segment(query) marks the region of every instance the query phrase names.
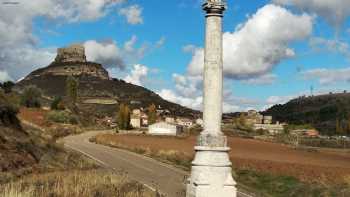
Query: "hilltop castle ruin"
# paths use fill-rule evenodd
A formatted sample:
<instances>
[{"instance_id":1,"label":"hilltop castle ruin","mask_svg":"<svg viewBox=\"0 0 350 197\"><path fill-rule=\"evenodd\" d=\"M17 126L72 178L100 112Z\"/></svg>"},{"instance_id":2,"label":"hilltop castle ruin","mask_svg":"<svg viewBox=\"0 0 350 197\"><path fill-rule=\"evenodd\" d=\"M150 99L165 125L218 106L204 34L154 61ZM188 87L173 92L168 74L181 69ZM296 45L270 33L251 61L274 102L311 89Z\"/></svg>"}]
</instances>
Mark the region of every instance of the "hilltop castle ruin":
<instances>
[{"instance_id":1,"label":"hilltop castle ruin","mask_svg":"<svg viewBox=\"0 0 350 197\"><path fill-rule=\"evenodd\" d=\"M86 62L85 49L83 45L78 44L74 44L66 48L58 48L57 51L57 57L55 58L55 62Z\"/></svg>"},{"instance_id":2,"label":"hilltop castle ruin","mask_svg":"<svg viewBox=\"0 0 350 197\"><path fill-rule=\"evenodd\" d=\"M102 65L97 63L87 61L85 53L85 49L83 45L75 44L65 48L59 48L57 51L57 55L54 61L48 66L44 68L36 70L26 77L26 79L32 79L39 76L43 75L74 76L79 76L83 75L95 77L106 80L110 79L108 72L104 69Z\"/></svg>"}]
</instances>

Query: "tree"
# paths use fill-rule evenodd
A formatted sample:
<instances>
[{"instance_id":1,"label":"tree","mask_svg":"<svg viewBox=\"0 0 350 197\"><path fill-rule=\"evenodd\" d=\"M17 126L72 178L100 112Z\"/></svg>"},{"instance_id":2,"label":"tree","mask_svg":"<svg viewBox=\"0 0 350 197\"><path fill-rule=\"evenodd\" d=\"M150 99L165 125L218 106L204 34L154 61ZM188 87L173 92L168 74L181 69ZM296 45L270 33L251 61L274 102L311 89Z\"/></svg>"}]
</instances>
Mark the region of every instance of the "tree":
<instances>
[{"instance_id":1,"label":"tree","mask_svg":"<svg viewBox=\"0 0 350 197\"><path fill-rule=\"evenodd\" d=\"M148 124L151 125L155 123L156 123L157 118L157 114L156 107L154 104L151 104L148 108Z\"/></svg>"},{"instance_id":2,"label":"tree","mask_svg":"<svg viewBox=\"0 0 350 197\"><path fill-rule=\"evenodd\" d=\"M130 110L128 106L122 103L123 104L120 104L118 113L117 118L118 128L123 130L127 130L131 128L130 123Z\"/></svg>"},{"instance_id":3,"label":"tree","mask_svg":"<svg viewBox=\"0 0 350 197\"><path fill-rule=\"evenodd\" d=\"M78 96L78 91L79 83L78 79L74 78L73 76L69 76L66 80L66 94L67 98L71 104L76 104Z\"/></svg>"},{"instance_id":4,"label":"tree","mask_svg":"<svg viewBox=\"0 0 350 197\"><path fill-rule=\"evenodd\" d=\"M62 97L57 97L52 101L51 105L51 109L54 110L64 110L65 108Z\"/></svg>"},{"instance_id":5,"label":"tree","mask_svg":"<svg viewBox=\"0 0 350 197\"><path fill-rule=\"evenodd\" d=\"M2 85L2 87L5 93L7 94L12 92L12 89L15 85L16 84L11 81L7 81L8 82L4 82Z\"/></svg>"},{"instance_id":6,"label":"tree","mask_svg":"<svg viewBox=\"0 0 350 197\"><path fill-rule=\"evenodd\" d=\"M34 86L28 86L26 87L25 87L24 91L21 97L21 102L20 100L21 105L25 106L29 108L40 108L41 106L40 100L42 93L40 89Z\"/></svg>"},{"instance_id":7,"label":"tree","mask_svg":"<svg viewBox=\"0 0 350 197\"><path fill-rule=\"evenodd\" d=\"M341 135L345 134L344 133L344 130L342 122L338 117L336 120L336 134Z\"/></svg>"},{"instance_id":8,"label":"tree","mask_svg":"<svg viewBox=\"0 0 350 197\"><path fill-rule=\"evenodd\" d=\"M347 135L350 135L350 118L348 118L347 123Z\"/></svg>"}]
</instances>

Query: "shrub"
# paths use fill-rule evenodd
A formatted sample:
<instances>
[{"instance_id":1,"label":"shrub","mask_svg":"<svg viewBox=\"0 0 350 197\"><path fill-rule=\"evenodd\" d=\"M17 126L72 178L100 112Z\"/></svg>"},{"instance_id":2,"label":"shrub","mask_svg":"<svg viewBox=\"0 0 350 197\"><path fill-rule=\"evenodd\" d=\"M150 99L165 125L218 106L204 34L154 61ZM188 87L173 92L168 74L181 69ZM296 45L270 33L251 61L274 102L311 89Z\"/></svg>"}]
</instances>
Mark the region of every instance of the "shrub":
<instances>
[{"instance_id":1,"label":"shrub","mask_svg":"<svg viewBox=\"0 0 350 197\"><path fill-rule=\"evenodd\" d=\"M66 111L53 111L47 114L47 120L58 123L73 124L78 124L78 120L76 116L73 115Z\"/></svg>"},{"instance_id":2,"label":"shrub","mask_svg":"<svg viewBox=\"0 0 350 197\"><path fill-rule=\"evenodd\" d=\"M12 89L15 85L16 84L11 81L6 81L8 82L4 82L1 86L6 94L13 92L12 91Z\"/></svg>"},{"instance_id":3,"label":"shrub","mask_svg":"<svg viewBox=\"0 0 350 197\"><path fill-rule=\"evenodd\" d=\"M29 108L40 108L41 106L40 99L42 94L40 89L34 86L29 86L25 88L23 93L21 97L21 101L20 102L22 106L25 106Z\"/></svg>"},{"instance_id":4,"label":"shrub","mask_svg":"<svg viewBox=\"0 0 350 197\"><path fill-rule=\"evenodd\" d=\"M56 97L51 104L51 109L54 110L65 110L65 107L63 101L61 97Z\"/></svg>"},{"instance_id":5,"label":"shrub","mask_svg":"<svg viewBox=\"0 0 350 197\"><path fill-rule=\"evenodd\" d=\"M18 108L14 105L9 102L9 100L2 90L1 92L0 90L0 125L11 126L9 125L14 125L19 126L19 122L17 118Z\"/></svg>"}]
</instances>

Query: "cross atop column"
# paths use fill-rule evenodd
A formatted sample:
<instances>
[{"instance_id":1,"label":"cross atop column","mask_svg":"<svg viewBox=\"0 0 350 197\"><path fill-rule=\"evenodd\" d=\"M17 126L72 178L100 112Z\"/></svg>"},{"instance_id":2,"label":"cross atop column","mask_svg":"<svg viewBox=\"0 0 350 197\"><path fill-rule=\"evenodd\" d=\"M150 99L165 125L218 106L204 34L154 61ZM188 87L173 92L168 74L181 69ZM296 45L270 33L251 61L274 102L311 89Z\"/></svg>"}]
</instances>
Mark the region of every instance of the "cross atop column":
<instances>
[{"instance_id":1,"label":"cross atop column","mask_svg":"<svg viewBox=\"0 0 350 197\"><path fill-rule=\"evenodd\" d=\"M209 15L209 13L213 13L217 12L218 14L222 15L225 10L226 10L227 6L226 0L206 0L203 4L203 10L205 10Z\"/></svg>"}]
</instances>

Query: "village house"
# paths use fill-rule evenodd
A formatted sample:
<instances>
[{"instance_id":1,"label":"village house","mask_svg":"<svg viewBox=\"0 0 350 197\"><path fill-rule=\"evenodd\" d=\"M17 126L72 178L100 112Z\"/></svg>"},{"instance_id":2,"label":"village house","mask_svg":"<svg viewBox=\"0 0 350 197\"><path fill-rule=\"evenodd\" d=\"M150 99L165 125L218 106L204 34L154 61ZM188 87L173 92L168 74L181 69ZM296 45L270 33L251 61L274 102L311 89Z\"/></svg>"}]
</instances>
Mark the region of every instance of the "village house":
<instances>
[{"instance_id":1,"label":"village house","mask_svg":"<svg viewBox=\"0 0 350 197\"><path fill-rule=\"evenodd\" d=\"M141 109L134 109L132 112L130 119L130 125L134 128L138 129L139 128L148 126L148 116L144 113L143 113Z\"/></svg>"},{"instance_id":2,"label":"village house","mask_svg":"<svg viewBox=\"0 0 350 197\"><path fill-rule=\"evenodd\" d=\"M262 124L264 116L259 113L255 110L250 110L247 112L247 116L245 117L245 121L247 125Z\"/></svg>"},{"instance_id":3,"label":"village house","mask_svg":"<svg viewBox=\"0 0 350 197\"><path fill-rule=\"evenodd\" d=\"M148 115L144 113L142 113L141 116L141 126L143 127L147 127L148 125Z\"/></svg>"},{"instance_id":4,"label":"village house","mask_svg":"<svg viewBox=\"0 0 350 197\"><path fill-rule=\"evenodd\" d=\"M168 116L166 117L165 118L165 122L171 124L175 124L175 118L173 117Z\"/></svg>"},{"instance_id":5,"label":"village house","mask_svg":"<svg viewBox=\"0 0 350 197\"><path fill-rule=\"evenodd\" d=\"M198 118L197 120L196 118L196 124L203 127L204 123L203 119Z\"/></svg>"},{"instance_id":6,"label":"village house","mask_svg":"<svg viewBox=\"0 0 350 197\"><path fill-rule=\"evenodd\" d=\"M284 125L277 122L274 125L273 122L273 117L271 116L264 116L255 110L249 110L245 119L246 124L252 126L253 129L256 130L265 130L269 132L269 133L273 135L283 132L284 128Z\"/></svg>"},{"instance_id":7,"label":"village house","mask_svg":"<svg viewBox=\"0 0 350 197\"><path fill-rule=\"evenodd\" d=\"M278 123L279 124L254 124L253 129L256 130L260 130L260 129L268 131L269 133L275 135L273 134L278 134L282 132L283 132L284 128L284 126Z\"/></svg>"},{"instance_id":8,"label":"village house","mask_svg":"<svg viewBox=\"0 0 350 197\"><path fill-rule=\"evenodd\" d=\"M180 135L183 131L182 127L178 125L166 123L167 122L160 122L150 125L149 126L148 130L148 134L153 135L169 135L173 136Z\"/></svg>"},{"instance_id":9,"label":"village house","mask_svg":"<svg viewBox=\"0 0 350 197\"><path fill-rule=\"evenodd\" d=\"M189 127L193 126L193 121L191 119L185 118L177 118L176 121L177 124L184 127Z\"/></svg>"}]
</instances>

